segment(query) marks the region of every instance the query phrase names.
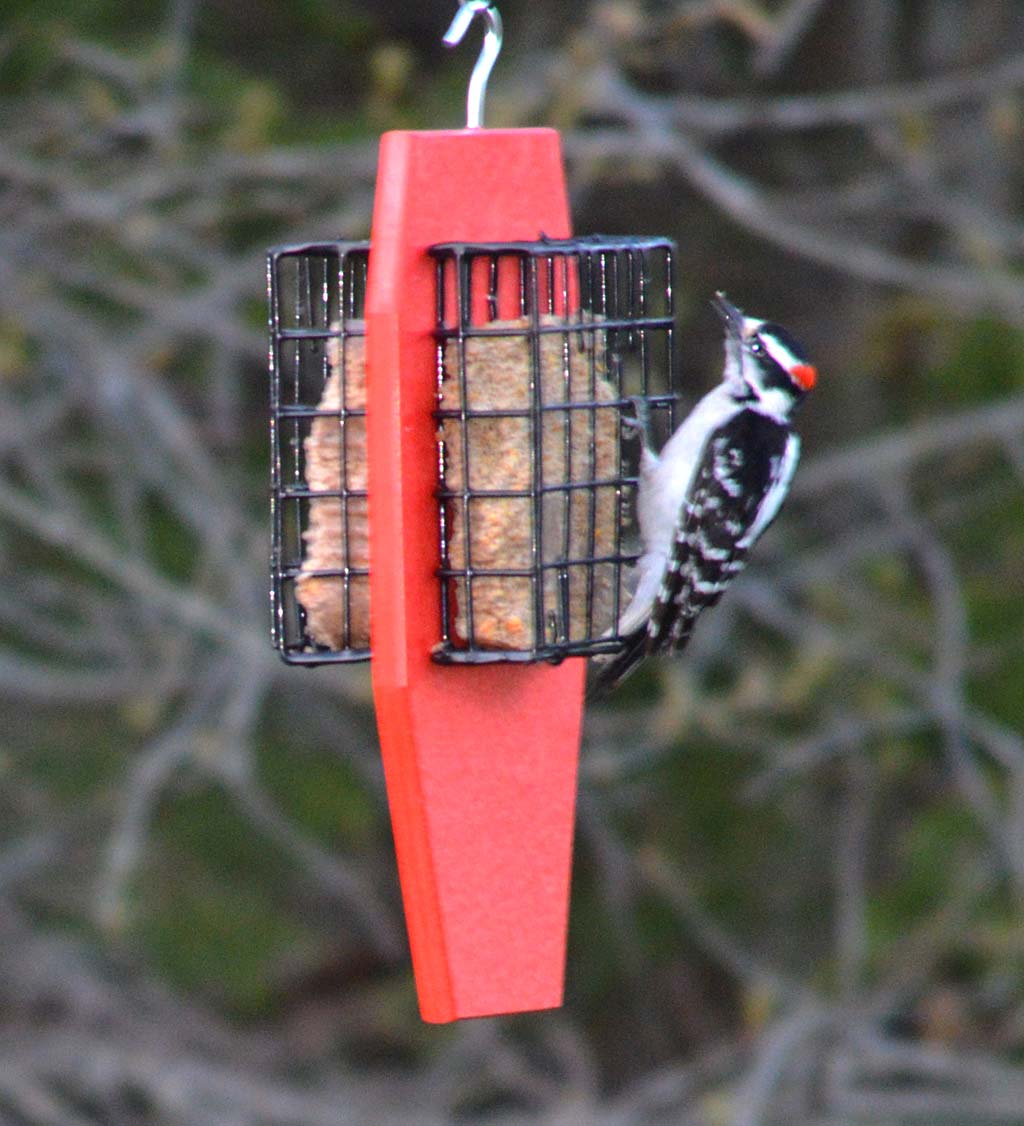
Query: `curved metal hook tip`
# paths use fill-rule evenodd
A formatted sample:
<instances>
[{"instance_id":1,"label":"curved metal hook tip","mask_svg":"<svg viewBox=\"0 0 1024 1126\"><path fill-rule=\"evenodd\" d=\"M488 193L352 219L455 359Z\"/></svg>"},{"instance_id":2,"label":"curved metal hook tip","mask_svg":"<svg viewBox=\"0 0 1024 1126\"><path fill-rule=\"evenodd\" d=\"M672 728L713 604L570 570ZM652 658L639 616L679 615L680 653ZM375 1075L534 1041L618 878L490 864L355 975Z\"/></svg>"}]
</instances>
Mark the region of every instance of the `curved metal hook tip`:
<instances>
[{"instance_id":1,"label":"curved metal hook tip","mask_svg":"<svg viewBox=\"0 0 1024 1126\"><path fill-rule=\"evenodd\" d=\"M446 46L454 46L461 43L476 13L482 13L487 18L487 28L482 47L470 79L467 97L467 128L478 128L482 126L486 86L492 69L501 49L503 29L500 14L488 0L464 0L442 40Z\"/></svg>"}]
</instances>

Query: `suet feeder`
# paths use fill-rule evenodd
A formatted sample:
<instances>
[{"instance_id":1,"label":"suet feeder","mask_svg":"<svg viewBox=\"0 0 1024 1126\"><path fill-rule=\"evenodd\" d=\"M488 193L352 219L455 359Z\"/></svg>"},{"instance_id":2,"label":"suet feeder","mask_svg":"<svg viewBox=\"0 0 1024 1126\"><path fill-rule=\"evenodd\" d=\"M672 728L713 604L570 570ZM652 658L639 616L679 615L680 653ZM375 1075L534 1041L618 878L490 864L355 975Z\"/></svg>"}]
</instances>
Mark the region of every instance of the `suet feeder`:
<instances>
[{"instance_id":1,"label":"suet feeder","mask_svg":"<svg viewBox=\"0 0 1024 1126\"><path fill-rule=\"evenodd\" d=\"M288 662L308 664L369 660L411 950L423 1017L433 1021L555 1007L562 997L577 766L586 661L575 659L620 648L616 625L636 551L629 537L637 467L624 453L621 425L643 398L658 430L673 426L673 244L661 238L572 237L559 139L554 130L480 128L484 85L500 44L500 17L490 4L474 0L460 7L445 42L458 43L476 12L489 21L484 48L471 81L467 129L388 133L382 138L370 243L326 242L277 248L269 253L273 484L272 601L275 643Z\"/></svg>"}]
</instances>

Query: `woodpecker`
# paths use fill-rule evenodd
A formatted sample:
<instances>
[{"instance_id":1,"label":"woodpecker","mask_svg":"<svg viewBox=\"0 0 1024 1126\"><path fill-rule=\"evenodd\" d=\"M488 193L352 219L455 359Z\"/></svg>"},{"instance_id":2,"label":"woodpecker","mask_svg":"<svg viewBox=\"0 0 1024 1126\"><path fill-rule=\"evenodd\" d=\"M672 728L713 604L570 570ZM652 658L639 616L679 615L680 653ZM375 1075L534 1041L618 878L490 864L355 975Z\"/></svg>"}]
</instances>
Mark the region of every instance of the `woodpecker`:
<instances>
[{"instance_id":1,"label":"woodpecker","mask_svg":"<svg viewBox=\"0 0 1024 1126\"><path fill-rule=\"evenodd\" d=\"M744 568L750 550L776 516L786 496L800 454L800 440L791 427L792 416L816 381L816 370L797 341L780 325L743 315L720 291L713 301L725 327L725 361L722 381L702 398L657 455L651 447L644 403L638 399L635 426L643 438L636 509L643 555L637 563L635 591L617 626L625 647L602 662L596 687L609 689L621 681L648 654L680 651L686 644L701 612L718 601L729 583Z\"/></svg>"}]
</instances>

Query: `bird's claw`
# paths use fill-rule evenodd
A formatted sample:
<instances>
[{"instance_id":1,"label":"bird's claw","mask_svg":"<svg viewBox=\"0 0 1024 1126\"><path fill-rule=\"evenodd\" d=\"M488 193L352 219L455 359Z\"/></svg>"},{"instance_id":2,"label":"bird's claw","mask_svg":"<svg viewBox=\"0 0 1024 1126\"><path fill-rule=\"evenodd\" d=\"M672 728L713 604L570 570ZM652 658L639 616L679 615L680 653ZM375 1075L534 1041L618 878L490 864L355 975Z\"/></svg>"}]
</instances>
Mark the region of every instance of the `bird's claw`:
<instances>
[{"instance_id":1,"label":"bird's claw","mask_svg":"<svg viewBox=\"0 0 1024 1126\"><path fill-rule=\"evenodd\" d=\"M648 403L643 396L630 396L628 400L634 408L634 418L623 416L621 422L624 428L639 435L645 445L650 445L650 416Z\"/></svg>"}]
</instances>

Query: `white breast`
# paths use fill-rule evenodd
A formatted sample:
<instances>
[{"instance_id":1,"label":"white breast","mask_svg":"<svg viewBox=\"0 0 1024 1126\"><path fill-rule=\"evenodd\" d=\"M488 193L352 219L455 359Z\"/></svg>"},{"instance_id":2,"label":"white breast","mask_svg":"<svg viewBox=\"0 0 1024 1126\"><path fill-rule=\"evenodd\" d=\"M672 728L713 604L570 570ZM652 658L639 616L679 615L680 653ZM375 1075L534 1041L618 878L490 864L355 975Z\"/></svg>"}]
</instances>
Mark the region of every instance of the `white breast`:
<instances>
[{"instance_id":1,"label":"white breast","mask_svg":"<svg viewBox=\"0 0 1024 1126\"><path fill-rule=\"evenodd\" d=\"M743 408L723 382L704 396L674 433L657 456L646 450L641 466L641 479L637 503L637 517L645 553L650 552L667 556L671 548L677 520L701 456L707 436Z\"/></svg>"},{"instance_id":2,"label":"white breast","mask_svg":"<svg viewBox=\"0 0 1024 1126\"><path fill-rule=\"evenodd\" d=\"M708 435L741 409L728 383L723 382L702 398L658 454L645 448L641 460L637 507L637 516L643 553L637 564L635 589L631 602L621 617L618 626L620 634L626 635L641 627L650 613L672 550L676 525Z\"/></svg>"}]
</instances>

